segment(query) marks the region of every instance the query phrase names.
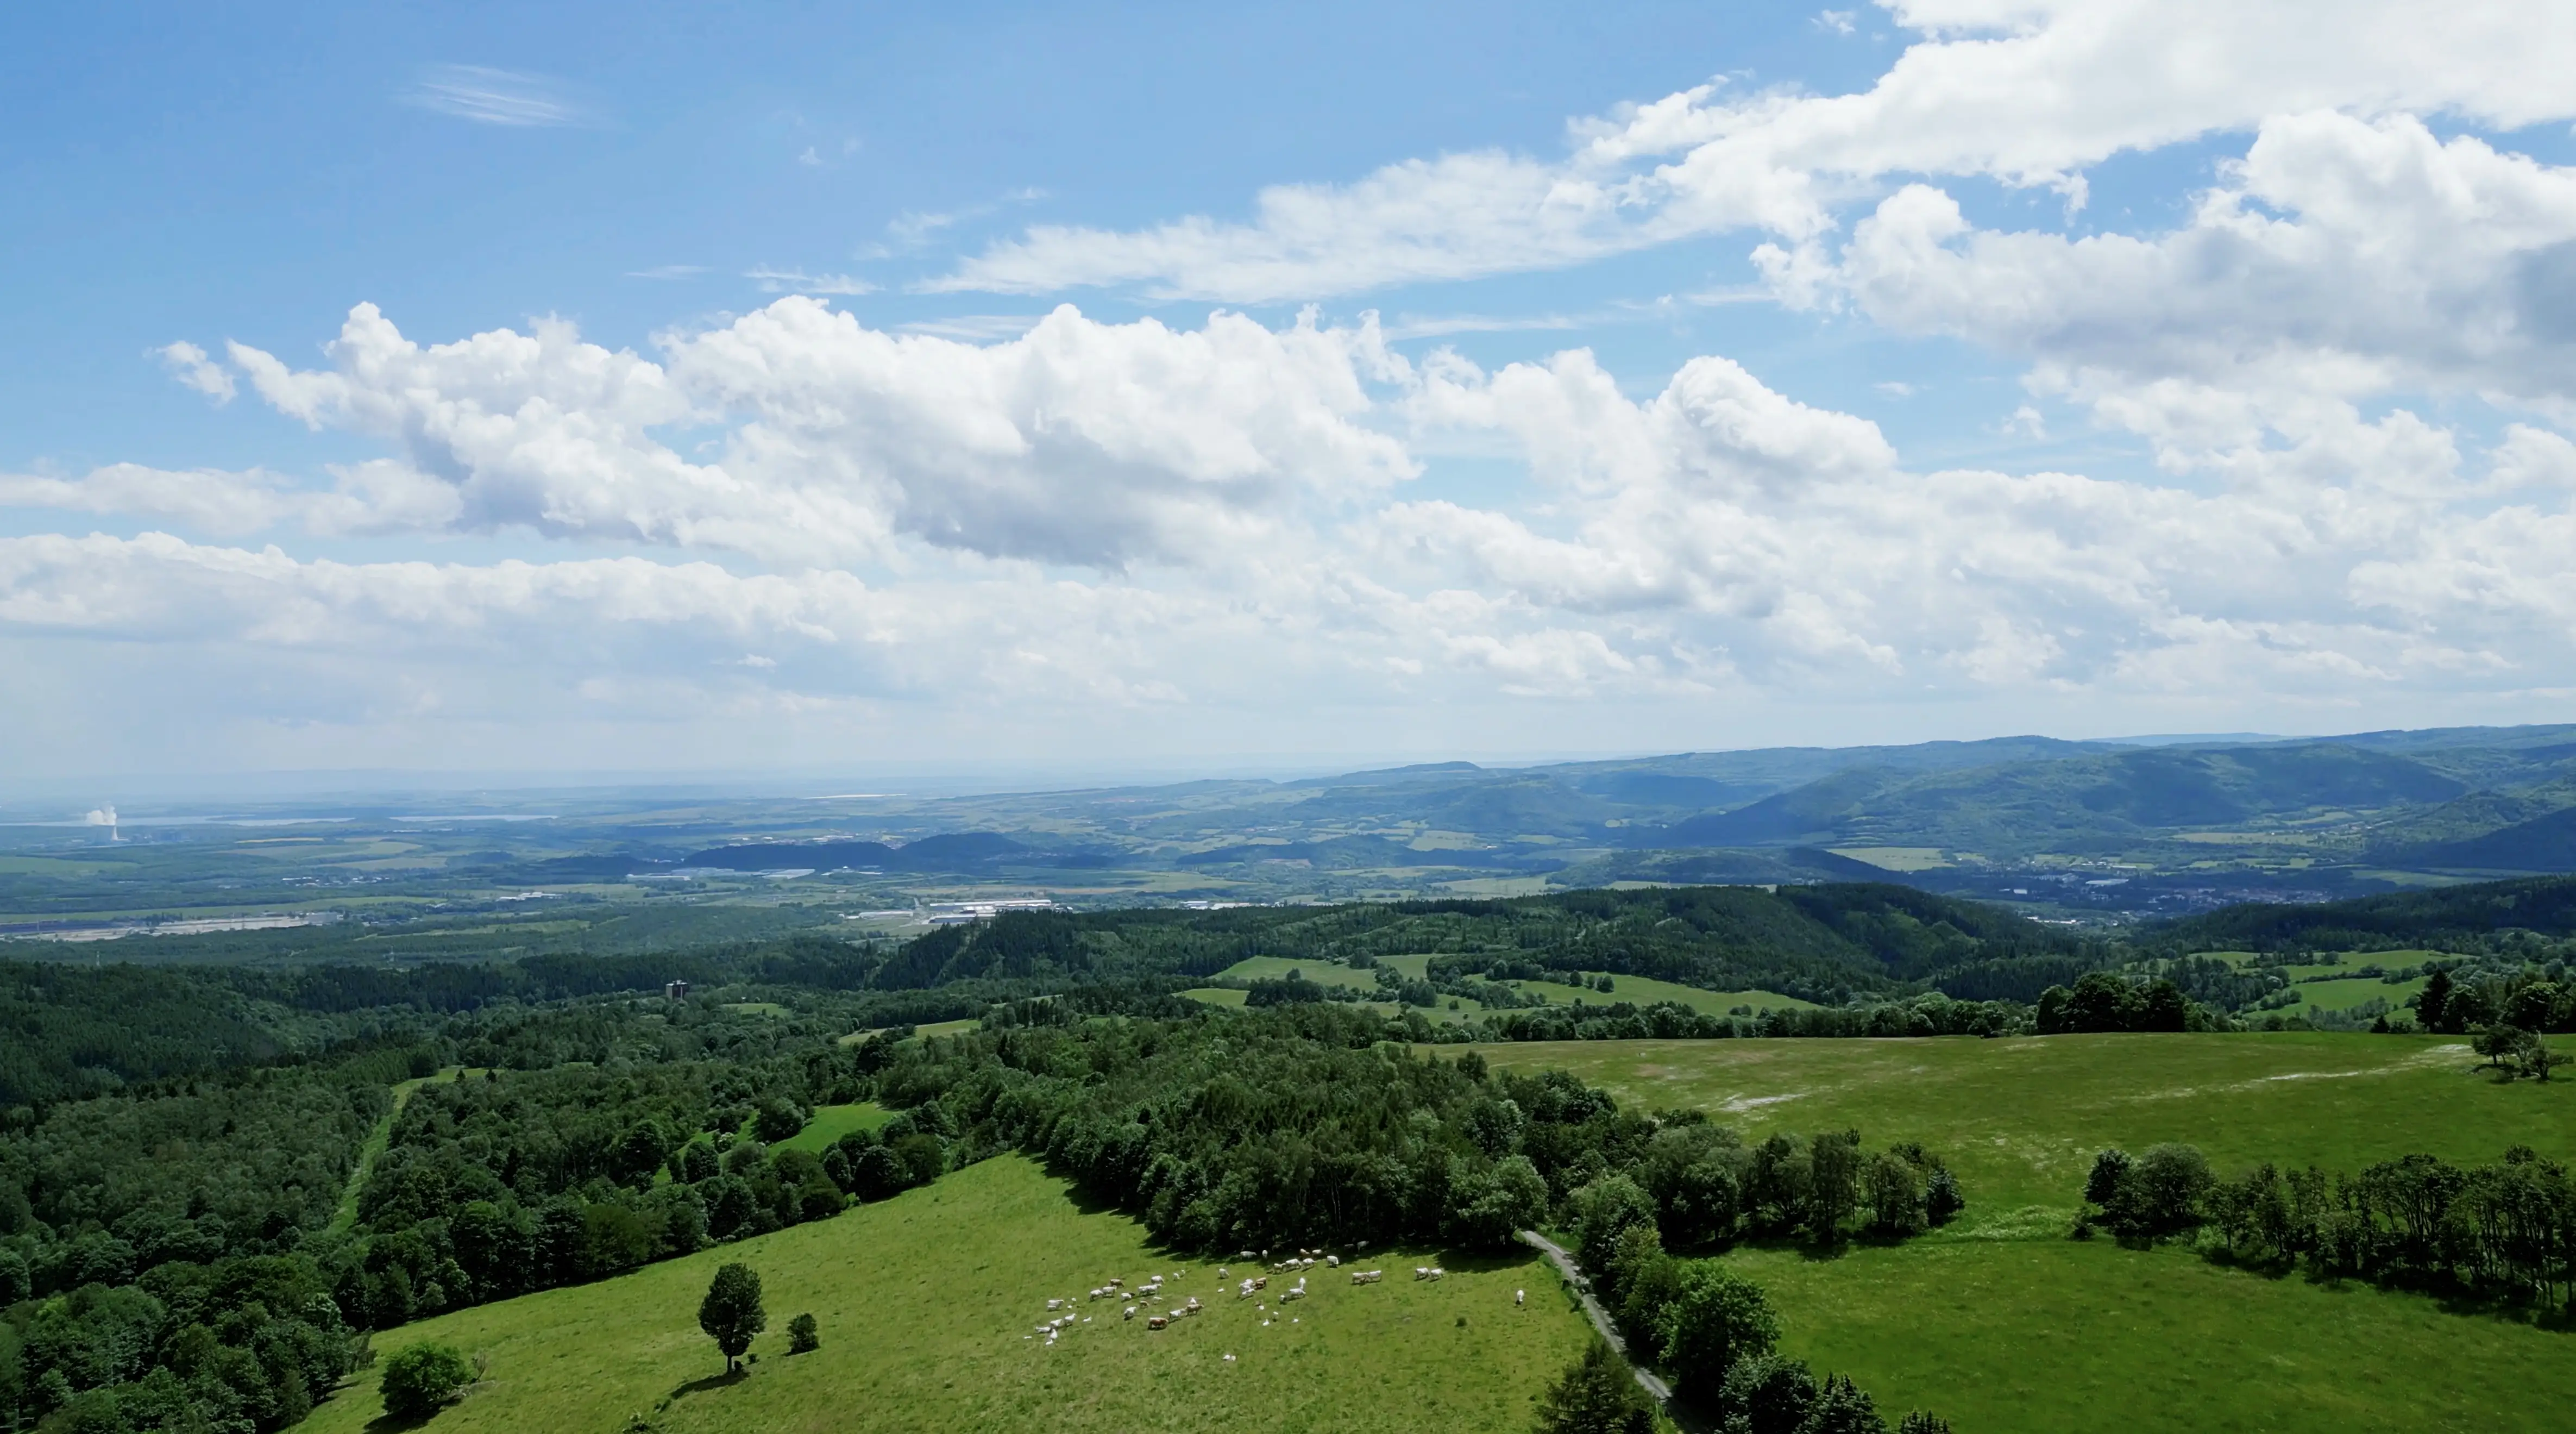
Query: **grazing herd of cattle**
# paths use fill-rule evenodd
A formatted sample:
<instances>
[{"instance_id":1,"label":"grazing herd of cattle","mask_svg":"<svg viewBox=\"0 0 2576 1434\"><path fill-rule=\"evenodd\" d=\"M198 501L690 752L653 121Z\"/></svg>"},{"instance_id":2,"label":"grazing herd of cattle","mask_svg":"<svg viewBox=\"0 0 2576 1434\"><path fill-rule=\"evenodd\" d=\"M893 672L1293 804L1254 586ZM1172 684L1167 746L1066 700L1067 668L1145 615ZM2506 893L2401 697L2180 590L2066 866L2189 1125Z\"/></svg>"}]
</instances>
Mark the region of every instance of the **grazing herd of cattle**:
<instances>
[{"instance_id":1,"label":"grazing herd of cattle","mask_svg":"<svg viewBox=\"0 0 2576 1434\"><path fill-rule=\"evenodd\" d=\"M1167 1281L1179 1282L1182 1272L1150 1275L1130 1289L1123 1278L1114 1278L1088 1292L1086 1303L1128 1301L1120 1311L1122 1321L1132 1321L1144 1312L1148 1329L1159 1330L1202 1313L1202 1302L1194 1296L1159 1311L1147 1311L1147 1306L1161 1303ZM1327 1268L1341 1268L1344 1260L1336 1253L1301 1249L1293 1255L1269 1265L1270 1273L1296 1274L1295 1284L1277 1293L1275 1310L1266 1294L1270 1276L1266 1273L1243 1278L1236 1285L1237 1300L1255 1300L1264 1328L1285 1314L1285 1306L1308 1295L1304 1271L1321 1263ZM1061 1335L1093 1319L1076 1312L1077 1303L1071 1296L1045 1300L1050 1317L1022 1338L1034 1341L1042 1336L1046 1346L1052 1347ZM1383 1278L1383 1269L1350 1270L1352 1285L1375 1284ZM1436 1266L1416 1266L1415 1281L1442 1280L1446 1270ZM1237 1261L1267 1259L1270 1251L1242 1251ZM1220 1282L1232 1278L1229 1267L1220 1266L1215 1274ZM1515 1291L1515 1306L1524 1302L1525 1291Z\"/></svg>"}]
</instances>

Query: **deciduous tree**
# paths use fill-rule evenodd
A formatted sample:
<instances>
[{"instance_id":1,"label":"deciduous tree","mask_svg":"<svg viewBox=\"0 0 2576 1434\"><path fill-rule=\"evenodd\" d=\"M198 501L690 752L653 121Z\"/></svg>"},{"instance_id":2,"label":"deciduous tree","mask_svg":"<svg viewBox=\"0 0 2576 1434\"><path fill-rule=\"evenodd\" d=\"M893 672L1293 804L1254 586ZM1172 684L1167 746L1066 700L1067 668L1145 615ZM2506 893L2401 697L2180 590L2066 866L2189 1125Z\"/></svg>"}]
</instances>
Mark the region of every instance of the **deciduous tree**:
<instances>
[{"instance_id":1,"label":"deciduous tree","mask_svg":"<svg viewBox=\"0 0 2576 1434\"><path fill-rule=\"evenodd\" d=\"M736 1367L736 1361L765 1326L761 1281L756 1273L741 1263L727 1263L718 1269L701 1304L698 1320L703 1331L719 1345L730 1374Z\"/></svg>"}]
</instances>

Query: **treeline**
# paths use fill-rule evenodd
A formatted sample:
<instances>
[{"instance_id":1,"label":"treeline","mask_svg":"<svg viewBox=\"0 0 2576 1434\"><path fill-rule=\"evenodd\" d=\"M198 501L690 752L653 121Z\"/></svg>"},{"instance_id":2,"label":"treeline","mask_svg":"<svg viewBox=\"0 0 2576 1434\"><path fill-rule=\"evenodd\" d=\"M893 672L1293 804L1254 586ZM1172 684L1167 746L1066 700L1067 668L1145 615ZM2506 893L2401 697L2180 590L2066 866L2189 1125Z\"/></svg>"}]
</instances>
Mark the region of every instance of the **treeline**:
<instances>
[{"instance_id":1,"label":"treeline","mask_svg":"<svg viewBox=\"0 0 2576 1434\"><path fill-rule=\"evenodd\" d=\"M1499 900L1452 900L1192 912L1154 909L1081 913L1025 912L927 933L901 946L870 981L876 989L928 988L963 979L1066 981L1164 976L1206 978L1251 955L1367 967L1382 956L1430 953L1449 979L1501 970L1525 979L1588 971L1643 976L1717 989L1765 988L1824 1004L1842 1004L1856 994L1896 996L1947 986L1950 979L2035 993L2046 983L2012 982L2006 967L2038 961L2052 980L2109 960L2108 951L1997 909L1892 885L1862 883L1788 887L1689 887L1631 891L1583 891Z\"/></svg>"},{"instance_id":2,"label":"treeline","mask_svg":"<svg viewBox=\"0 0 2576 1434\"><path fill-rule=\"evenodd\" d=\"M1856 1008L1771 1008L1754 1017L1701 1012L1674 1002L1577 1004L1499 1013L1467 1027L1428 1028L1420 1038L1436 1041L1467 1040L1525 1041L1833 1037L1990 1036L2026 1033L2030 1013L2005 1003L1955 1001L1938 994Z\"/></svg>"},{"instance_id":3,"label":"treeline","mask_svg":"<svg viewBox=\"0 0 2576 1434\"><path fill-rule=\"evenodd\" d=\"M854 1131L823 1151L778 1147L803 1129L815 1105L856 1102L900 1031L851 1046L793 1041L784 1055L770 1039L726 1057L606 1070L585 1064L535 1072L492 1069L422 1086L395 1123L390 1142L359 1193L356 1236L335 1255L333 1294L353 1326L387 1328L445 1310L612 1275L658 1259L836 1214L853 1198L882 1198L934 1178L946 1165L949 1133L936 1121L899 1117L881 1131Z\"/></svg>"},{"instance_id":4,"label":"treeline","mask_svg":"<svg viewBox=\"0 0 2576 1434\"><path fill-rule=\"evenodd\" d=\"M2565 1166L2519 1145L2494 1164L2464 1168L2418 1152L2347 1174L2262 1164L2233 1178L2219 1178L2196 1146L2159 1145L2134 1158L2117 1149L2101 1152L2088 1178L2079 1236L2098 1226L2131 1241L2185 1239L2239 1264L2282 1271L2301 1266L2320 1279L2360 1278L2454 1298L2576 1312L2576 1189Z\"/></svg>"}]
</instances>

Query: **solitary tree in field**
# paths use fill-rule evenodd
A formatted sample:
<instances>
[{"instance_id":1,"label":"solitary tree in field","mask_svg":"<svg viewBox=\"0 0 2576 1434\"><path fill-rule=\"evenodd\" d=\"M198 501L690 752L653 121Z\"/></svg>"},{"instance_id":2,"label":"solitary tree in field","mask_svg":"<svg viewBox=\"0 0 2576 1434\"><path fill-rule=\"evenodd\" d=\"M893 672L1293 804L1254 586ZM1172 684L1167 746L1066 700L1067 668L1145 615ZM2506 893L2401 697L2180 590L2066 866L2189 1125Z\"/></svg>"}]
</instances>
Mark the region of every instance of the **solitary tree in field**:
<instances>
[{"instance_id":1,"label":"solitary tree in field","mask_svg":"<svg viewBox=\"0 0 2576 1434\"><path fill-rule=\"evenodd\" d=\"M450 1347L424 1342L408 1346L387 1359L379 1386L387 1414L398 1420L425 1420L472 1382L476 1372L465 1356Z\"/></svg>"},{"instance_id":2,"label":"solitary tree in field","mask_svg":"<svg viewBox=\"0 0 2576 1434\"><path fill-rule=\"evenodd\" d=\"M2490 1067L2499 1067L2521 1049L2526 1039L2526 1033L2512 1026L2500 1023L2488 1027L2477 1034L2472 1043L2476 1053L2486 1058Z\"/></svg>"},{"instance_id":3,"label":"solitary tree in field","mask_svg":"<svg viewBox=\"0 0 2576 1434\"><path fill-rule=\"evenodd\" d=\"M727 1374L734 1372L737 1360L748 1348L753 1338L765 1328L761 1283L756 1273L740 1263L727 1263L718 1269L698 1313L702 1330L717 1343L727 1362Z\"/></svg>"}]
</instances>

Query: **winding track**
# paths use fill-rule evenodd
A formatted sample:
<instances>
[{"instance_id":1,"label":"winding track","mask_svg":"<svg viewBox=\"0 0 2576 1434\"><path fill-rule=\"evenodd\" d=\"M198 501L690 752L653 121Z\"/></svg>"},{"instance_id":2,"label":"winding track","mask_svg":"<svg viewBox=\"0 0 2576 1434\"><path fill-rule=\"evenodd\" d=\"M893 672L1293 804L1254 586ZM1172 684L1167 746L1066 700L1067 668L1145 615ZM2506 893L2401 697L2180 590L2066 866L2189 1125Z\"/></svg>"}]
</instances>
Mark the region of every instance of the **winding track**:
<instances>
[{"instance_id":1,"label":"winding track","mask_svg":"<svg viewBox=\"0 0 2576 1434\"><path fill-rule=\"evenodd\" d=\"M1519 1239L1546 1254L1575 1293L1592 1324L1611 1349L1627 1361L1637 1382L1675 1423L1687 1430L1699 1427L1674 1404L1669 1386L1658 1376L1628 1358L1624 1340L1597 1299L1569 1252L1533 1229L1519 1232Z\"/></svg>"}]
</instances>

